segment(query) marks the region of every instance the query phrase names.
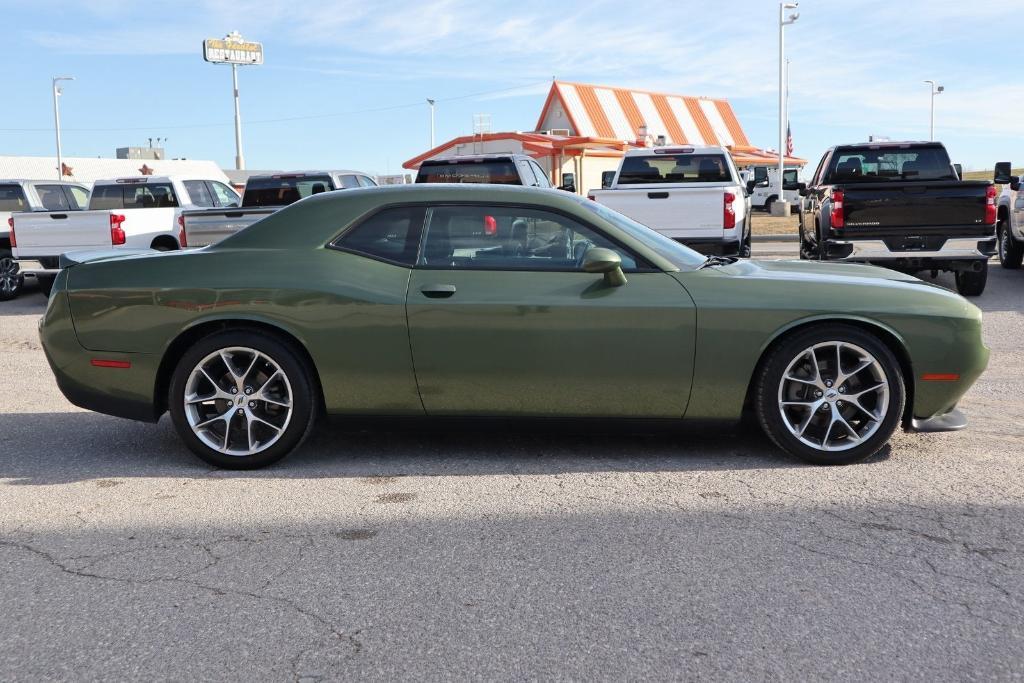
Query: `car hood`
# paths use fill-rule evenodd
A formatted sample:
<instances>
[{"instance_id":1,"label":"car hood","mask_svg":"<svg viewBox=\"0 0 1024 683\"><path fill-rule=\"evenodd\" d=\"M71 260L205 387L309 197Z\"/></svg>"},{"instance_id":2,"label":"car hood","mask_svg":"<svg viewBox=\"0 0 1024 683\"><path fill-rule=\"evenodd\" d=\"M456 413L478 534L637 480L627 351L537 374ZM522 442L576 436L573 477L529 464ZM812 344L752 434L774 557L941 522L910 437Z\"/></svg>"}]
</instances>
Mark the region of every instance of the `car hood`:
<instances>
[{"instance_id":1,"label":"car hood","mask_svg":"<svg viewBox=\"0 0 1024 683\"><path fill-rule=\"evenodd\" d=\"M924 286L933 286L913 276L885 268L864 264L793 260L771 261L742 260L719 268L723 273L742 277L778 280L837 283L845 281L851 284L861 283L878 285L886 282L903 283Z\"/></svg>"}]
</instances>

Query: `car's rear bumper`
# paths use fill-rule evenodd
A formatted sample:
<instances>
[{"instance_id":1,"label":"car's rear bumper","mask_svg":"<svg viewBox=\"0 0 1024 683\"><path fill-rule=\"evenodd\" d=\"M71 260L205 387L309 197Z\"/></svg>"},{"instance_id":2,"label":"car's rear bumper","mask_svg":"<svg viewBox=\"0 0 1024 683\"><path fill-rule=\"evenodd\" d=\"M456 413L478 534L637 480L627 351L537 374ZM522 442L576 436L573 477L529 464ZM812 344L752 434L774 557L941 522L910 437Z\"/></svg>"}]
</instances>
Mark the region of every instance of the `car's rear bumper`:
<instances>
[{"instance_id":1,"label":"car's rear bumper","mask_svg":"<svg viewBox=\"0 0 1024 683\"><path fill-rule=\"evenodd\" d=\"M61 271L57 264L58 257L38 257L34 259L16 259L15 262L19 267L20 273L24 275L42 276L52 275L54 276Z\"/></svg>"},{"instance_id":2,"label":"car's rear bumper","mask_svg":"<svg viewBox=\"0 0 1024 683\"><path fill-rule=\"evenodd\" d=\"M988 259L996 253L996 238L992 237L981 239L977 237L948 238L939 249L891 249L883 239L831 239L826 242L827 253L830 260L842 260L860 262L944 260L946 261Z\"/></svg>"}]
</instances>

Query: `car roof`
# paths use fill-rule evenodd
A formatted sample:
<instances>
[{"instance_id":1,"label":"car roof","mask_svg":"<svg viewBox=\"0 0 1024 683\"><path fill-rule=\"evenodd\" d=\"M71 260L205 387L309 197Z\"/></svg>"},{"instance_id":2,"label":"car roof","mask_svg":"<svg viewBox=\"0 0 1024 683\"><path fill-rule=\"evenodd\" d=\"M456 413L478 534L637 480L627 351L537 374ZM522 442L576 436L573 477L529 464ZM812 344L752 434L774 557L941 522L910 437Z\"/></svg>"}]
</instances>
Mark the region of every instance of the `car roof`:
<instances>
[{"instance_id":1,"label":"car roof","mask_svg":"<svg viewBox=\"0 0 1024 683\"><path fill-rule=\"evenodd\" d=\"M364 171L343 169L338 170L306 170L282 171L270 173L254 174L248 177L248 179L258 178L262 179L269 178L299 176L316 176L346 174L353 174L358 175L371 176L371 174Z\"/></svg>"},{"instance_id":2,"label":"car roof","mask_svg":"<svg viewBox=\"0 0 1024 683\"><path fill-rule=\"evenodd\" d=\"M724 147L716 145L689 144L679 145L674 144L657 147L640 148L627 150L624 156L656 156L660 154L669 154L678 153L684 150L688 153L719 153L723 154L727 153Z\"/></svg>"},{"instance_id":3,"label":"car roof","mask_svg":"<svg viewBox=\"0 0 1024 683\"><path fill-rule=\"evenodd\" d=\"M0 178L0 184L53 184L73 186L87 186L87 183L79 181L54 180L44 179L6 179Z\"/></svg>"}]
</instances>

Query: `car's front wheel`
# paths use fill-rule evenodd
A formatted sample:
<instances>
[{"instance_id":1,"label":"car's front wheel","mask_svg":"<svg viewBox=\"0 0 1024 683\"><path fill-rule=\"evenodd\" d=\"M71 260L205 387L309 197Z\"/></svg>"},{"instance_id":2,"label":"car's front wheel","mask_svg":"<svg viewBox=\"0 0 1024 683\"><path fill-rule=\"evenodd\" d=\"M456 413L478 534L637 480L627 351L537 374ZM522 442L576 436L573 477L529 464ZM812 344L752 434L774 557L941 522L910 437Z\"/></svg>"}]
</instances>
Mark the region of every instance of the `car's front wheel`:
<instances>
[{"instance_id":1,"label":"car's front wheel","mask_svg":"<svg viewBox=\"0 0 1024 683\"><path fill-rule=\"evenodd\" d=\"M178 433L192 451L205 461L218 467L233 469L254 469L274 463L298 447L311 430L315 415L316 402L310 368L289 345L271 336L256 331L219 332L200 340L183 355L172 376L169 399L170 413Z\"/></svg>"},{"instance_id":2,"label":"car's front wheel","mask_svg":"<svg viewBox=\"0 0 1024 683\"><path fill-rule=\"evenodd\" d=\"M905 387L900 365L889 348L874 336L852 325L817 326L795 334L784 340L766 358L758 385L756 410L762 428L775 444L791 454L813 464L841 465L859 462L875 454L886 444L901 420L905 399Z\"/></svg>"},{"instance_id":3,"label":"car's front wheel","mask_svg":"<svg viewBox=\"0 0 1024 683\"><path fill-rule=\"evenodd\" d=\"M19 271L19 266L15 261L10 251L4 250L0 250L0 301L6 301L17 297L23 285L24 277Z\"/></svg>"}]
</instances>

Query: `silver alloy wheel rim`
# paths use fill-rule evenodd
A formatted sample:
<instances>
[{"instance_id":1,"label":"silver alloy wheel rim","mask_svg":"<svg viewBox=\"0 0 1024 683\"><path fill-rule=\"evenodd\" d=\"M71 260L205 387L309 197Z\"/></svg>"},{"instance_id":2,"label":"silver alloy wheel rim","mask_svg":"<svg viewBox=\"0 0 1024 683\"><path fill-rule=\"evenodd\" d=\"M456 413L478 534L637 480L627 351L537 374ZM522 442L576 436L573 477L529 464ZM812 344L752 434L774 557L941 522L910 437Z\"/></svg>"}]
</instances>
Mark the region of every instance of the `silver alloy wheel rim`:
<instances>
[{"instance_id":1,"label":"silver alloy wheel rim","mask_svg":"<svg viewBox=\"0 0 1024 683\"><path fill-rule=\"evenodd\" d=\"M15 292L20 285L20 280L21 276L18 264L10 257L0 258L0 289L4 294L9 296Z\"/></svg>"},{"instance_id":2,"label":"silver alloy wheel rim","mask_svg":"<svg viewBox=\"0 0 1024 683\"><path fill-rule=\"evenodd\" d=\"M272 446L286 431L293 412L293 395L288 377L277 362L264 353L248 347L227 347L211 353L201 360L191 372L186 383L183 400L186 418L194 434L207 446L224 454L241 457L254 455Z\"/></svg>"},{"instance_id":3,"label":"silver alloy wheel rim","mask_svg":"<svg viewBox=\"0 0 1024 683\"><path fill-rule=\"evenodd\" d=\"M1000 224L1000 228L998 234L998 244L1000 261L1005 262L1009 260L1008 255L1008 243L1009 233L1005 221Z\"/></svg>"},{"instance_id":4,"label":"silver alloy wheel rim","mask_svg":"<svg viewBox=\"0 0 1024 683\"><path fill-rule=\"evenodd\" d=\"M878 360L862 347L843 341L829 341L813 345L795 356L783 373L778 392L779 411L790 433L801 442L817 450L832 452L844 451L862 444L878 431L887 414L889 399L889 383L887 375Z\"/></svg>"}]
</instances>

